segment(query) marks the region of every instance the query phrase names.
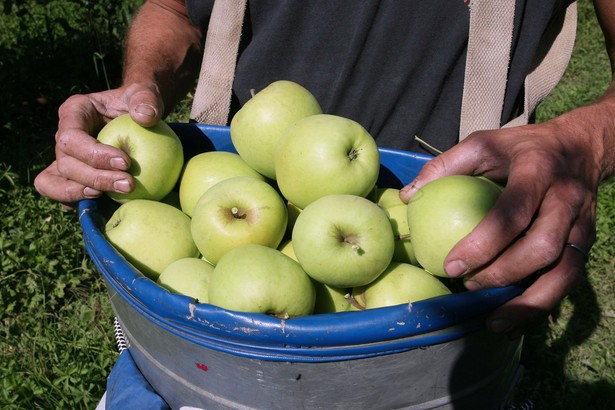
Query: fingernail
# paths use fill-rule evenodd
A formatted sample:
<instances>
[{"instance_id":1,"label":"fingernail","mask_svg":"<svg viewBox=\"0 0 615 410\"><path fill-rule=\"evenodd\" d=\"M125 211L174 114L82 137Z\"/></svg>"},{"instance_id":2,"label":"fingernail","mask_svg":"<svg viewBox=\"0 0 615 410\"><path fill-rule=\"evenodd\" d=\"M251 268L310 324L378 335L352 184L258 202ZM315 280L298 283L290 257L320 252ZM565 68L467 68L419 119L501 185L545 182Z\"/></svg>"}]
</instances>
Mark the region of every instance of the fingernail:
<instances>
[{"instance_id":1,"label":"fingernail","mask_svg":"<svg viewBox=\"0 0 615 410\"><path fill-rule=\"evenodd\" d=\"M100 197L100 191L94 189L90 187L86 187L83 189L83 193L84 197L89 199L98 197L99 195Z\"/></svg>"},{"instance_id":2,"label":"fingernail","mask_svg":"<svg viewBox=\"0 0 615 410\"><path fill-rule=\"evenodd\" d=\"M401 190L401 192L405 193L409 193L415 191L416 189L416 185L415 181L413 181L408 185L404 186Z\"/></svg>"},{"instance_id":3,"label":"fingernail","mask_svg":"<svg viewBox=\"0 0 615 410\"><path fill-rule=\"evenodd\" d=\"M126 180L118 180L113 183L114 191L122 193L126 193L130 192L130 185L128 181Z\"/></svg>"},{"instance_id":4,"label":"fingernail","mask_svg":"<svg viewBox=\"0 0 615 410\"><path fill-rule=\"evenodd\" d=\"M494 319L488 323L488 326L491 331L495 333L504 333L510 331L512 328L512 323L510 320L506 319Z\"/></svg>"},{"instance_id":5,"label":"fingernail","mask_svg":"<svg viewBox=\"0 0 615 410\"><path fill-rule=\"evenodd\" d=\"M128 167L128 165L124 159L120 157L114 157L110 159L110 166L114 168L115 169L122 170L126 170Z\"/></svg>"},{"instance_id":6,"label":"fingernail","mask_svg":"<svg viewBox=\"0 0 615 410\"><path fill-rule=\"evenodd\" d=\"M480 283L473 280L469 280L464 282L464 286L465 286L467 290L472 291L482 289L482 285Z\"/></svg>"},{"instance_id":7,"label":"fingernail","mask_svg":"<svg viewBox=\"0 0 615 410\"><path fill-rule=\"evenodd\" d=\"M148 104L140 104L135 107L135 113L140 114L145 116L154 117L156 116L156 110L152 105Z\"/></svg>"},{"instance_id":8,"label":"fingernail","mask_svg":"<svg viewBox=\"0 0 615 410\"><path fill-rule=\"evenodd\" d=\"M463 274L468 272L468 267L463 261L459 260L455 260L448 262L445 267L446 274L450 277L457 277L463 275Z\"/></svg>"}]
</instances>

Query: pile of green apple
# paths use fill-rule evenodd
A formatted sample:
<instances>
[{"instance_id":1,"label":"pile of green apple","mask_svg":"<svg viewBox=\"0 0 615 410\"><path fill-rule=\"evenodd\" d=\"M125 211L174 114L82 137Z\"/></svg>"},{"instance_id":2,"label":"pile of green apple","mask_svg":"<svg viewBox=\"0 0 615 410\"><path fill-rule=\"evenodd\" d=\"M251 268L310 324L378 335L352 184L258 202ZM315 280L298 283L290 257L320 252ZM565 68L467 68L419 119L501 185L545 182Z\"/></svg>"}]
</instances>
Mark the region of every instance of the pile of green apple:
<instances>
[{"instance_id":1,"label":"pile of green apple","mask_svg":"<svg viewBox=\"0 0 615 410\"><path fill-rule=\"evenodd\" d=\"M301 85L288 81L276 81L252 97L232 118L229 135L237 152L205 151L185 160L180 139L164 121L152 128L141 128L126 114L108 123L99 133L99 141L122 149L129 154L137 189L129 194L108 194L120 204L103 228L108 241L141 273L169 290L225 309L268 314L284 318L320 313L360 310L409 303L451 293L449 280L441 267L450 247L472 230L493 204L500 191L497 185L477 177L446 177L427 185L407 205L400 200L398 188L376 186L380 168L379 150L372 136L357 122L340 116L324 114L315 97Z\"/></svg>"}]
</instances>

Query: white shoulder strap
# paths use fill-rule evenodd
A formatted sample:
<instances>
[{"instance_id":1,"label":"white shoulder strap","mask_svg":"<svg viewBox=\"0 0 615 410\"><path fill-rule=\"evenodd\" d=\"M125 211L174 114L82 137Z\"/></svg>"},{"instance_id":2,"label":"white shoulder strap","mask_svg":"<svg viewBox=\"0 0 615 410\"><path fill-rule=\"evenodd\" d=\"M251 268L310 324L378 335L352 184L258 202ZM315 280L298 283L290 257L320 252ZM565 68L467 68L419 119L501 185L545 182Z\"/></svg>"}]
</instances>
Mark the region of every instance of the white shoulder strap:
<instances>
[{"instance_id":1,"label":"white shoulder strap","mask_svg":"<svg viewBox=\"0 0 615 410\"><path fill-rule=\"evenodd\" d=\"M190 118L198 122L219 125L226 125L230 108L232 89L244 16L246 7L246 0L215 0L207 33L203 58L199 78L192 105Z\"/></svg>"},{"instance_id":2,"label":"white shoulder strap","mask_svg":"<svg viewBox=\"0 0 615 410\"><path fill-rule=\"evenodd\" d=\"M460 141L476 130L501 128L501 117L508 74L514 15L514 1L506 0L473 0L470 5L470 26L459 135ZM515 126L527 124L535 108L552 90L560 80L567 67L575 41L577 9L576 2L572 2L561 16L556 16L546 30L541 43L545 45L539 52L535 66L525 80L525 93L524 110L522 114L504 126Z\"/></svg>"},{"instance_id":3,"label":"white shoulder strap","mask_svg":"<svg viewBox=\"0 0 615 410\"><path fill-rule=\"evenodd\" d=\"M501 109L504 99L508 74L514 21L515 1L509 0L470 0L470 20L460 124L460 141L475 130L499 128L501 115Z\"/></svg>"},{"instance_id":4,"label":"white shoulder strap","mask_svg":"<svg viewBox=\"0 0 615 410\"><path fill-rule=\"evenodd\" d=\"M472 0L470 6L470 26L459 136L460 141L475 130L500 128L500 124L508 73L514 18L514 0ZM192 106L191 117L196 122L223 125L227 122L238 50L246 4L246 0L216 0L209 25L200 75ZM577 6L573 1L562 15L555 18L545 34L543 44L547 44L541 52L535 67L525 80L525 92L524 113L504 126L526 125L535 108L559 82L568 64L574 44L576 32Z\"/></svg>"},{"instance_id":5,"label":"white shoulder strap","mask_svg":"<svg viewBox=\"0 0 615 410\"><path fill-rule=\"evenodd\" d=\"M552 37L543 43L552 45L548 47L544 47L539 54L541 58L527 77L524 84L525 94L524 112L519 116L503 126L506 127L524 125L528 123L530 117L539 103L544 100L560 81L568 65L574 46L577 27L577 6L576 1L568 6L565 12L552 22L547 34Z\"/></svg>"}]
</instances>

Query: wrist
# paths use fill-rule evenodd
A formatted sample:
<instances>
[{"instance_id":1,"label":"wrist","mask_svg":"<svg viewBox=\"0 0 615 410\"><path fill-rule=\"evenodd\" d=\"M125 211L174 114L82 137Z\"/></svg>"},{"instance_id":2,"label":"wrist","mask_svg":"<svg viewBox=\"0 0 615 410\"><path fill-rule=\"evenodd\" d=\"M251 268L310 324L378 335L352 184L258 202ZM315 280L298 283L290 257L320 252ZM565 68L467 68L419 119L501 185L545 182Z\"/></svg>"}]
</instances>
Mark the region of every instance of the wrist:
<instances>
[{"instance_id":1,"label":"wrist","mask_svg":"<svg viewBox=\"0 0 615 410\"><path fill-rule=\"evenodd\" d=\"M604 96L596 102L586 106L579 107L549 121L557 127L557 133L563 141L567 140L572 141L570 147L576 150L576 154L584 158L596 172L595 178L599 182L615 174L615 91Z\"/></svg>"}]
</instances>

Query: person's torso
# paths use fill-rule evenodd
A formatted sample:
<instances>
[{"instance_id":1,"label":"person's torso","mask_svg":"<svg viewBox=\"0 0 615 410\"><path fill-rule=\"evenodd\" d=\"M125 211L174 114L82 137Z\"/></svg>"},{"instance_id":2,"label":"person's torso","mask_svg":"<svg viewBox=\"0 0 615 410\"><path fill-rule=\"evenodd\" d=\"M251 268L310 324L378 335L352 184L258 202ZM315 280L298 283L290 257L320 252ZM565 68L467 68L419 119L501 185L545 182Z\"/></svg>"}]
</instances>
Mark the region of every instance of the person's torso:
<instances>
[{"instance_id":1,"label":"person's torso","mask_svg":"<svg viewBox=\"0 0 615 410\"><path fill-rule=\"evenodd\" d=\"M464 0L399 1L389 0L320 0L301 1L260 0L249 2L233 90L241 105L249 99L251 88L258 91L274 81L283 79L297 82L312 92L321 104L324 112L348 117L362 124L382 146L419 152L423 150L415 140L415 135L444 151L457 142L458 136L470 10L470 1ZM523 81L530 68L543 32L557 9L563 7L561 0L517 0L512 53L502 123L516 117L523 105ZM193 20L198 20L193 4L199 1L187 1Z\"/></svg>"}]
</instances>

